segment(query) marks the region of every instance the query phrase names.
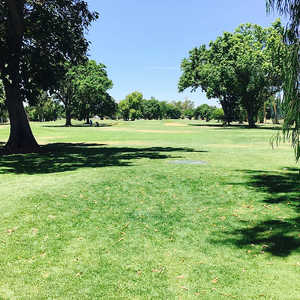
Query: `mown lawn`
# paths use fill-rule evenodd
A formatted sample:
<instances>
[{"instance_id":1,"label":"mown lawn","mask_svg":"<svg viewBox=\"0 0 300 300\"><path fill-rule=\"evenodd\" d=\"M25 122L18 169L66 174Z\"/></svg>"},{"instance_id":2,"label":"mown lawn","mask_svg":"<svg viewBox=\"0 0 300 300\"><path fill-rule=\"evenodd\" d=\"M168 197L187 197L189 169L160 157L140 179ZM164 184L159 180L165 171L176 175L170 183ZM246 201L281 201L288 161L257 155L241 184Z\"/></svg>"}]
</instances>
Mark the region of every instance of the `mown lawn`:
<instances>
[{"instance_id":1,"label":"mown lawn","mask_svg":"<svg viewBox=\"0 0 300 300\"><path fill-rule=\"evenodd\" d=\"M0 299L300 299L300 178L291 148L286 143L273 150L268 139L277 132L271 126L252 130L239 127L222 128L212 123L207 124L196 121L138 121L134 122L106 121L102 127L59 127L64 122L32 124L35 135L42 146L41 154L0 156ZM171 163L180 160L206 161L207 165L188 165ZM0 125L0 142L5 142L8 135L8 126Z\"/></svg>"}]
</instances>

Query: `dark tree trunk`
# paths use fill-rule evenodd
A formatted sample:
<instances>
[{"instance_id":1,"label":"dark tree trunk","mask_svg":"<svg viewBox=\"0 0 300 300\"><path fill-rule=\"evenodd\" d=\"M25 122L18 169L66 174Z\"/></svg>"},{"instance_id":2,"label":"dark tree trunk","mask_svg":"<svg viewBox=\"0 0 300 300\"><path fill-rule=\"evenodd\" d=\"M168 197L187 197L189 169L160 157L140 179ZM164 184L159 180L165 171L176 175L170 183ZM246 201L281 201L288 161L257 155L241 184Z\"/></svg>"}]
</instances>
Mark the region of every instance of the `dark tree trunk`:
<instances>
[{"instance_id":1,"label":"dark tree trunk","mask_svg":"<svg viewBox=\"0 0 300 300\"><path fill-rule=\"evenodd\" d=\"M6 27L7 54L5 58L6 63L5 68L1 75L5 89L6 97L6 101L10 122L10 134L9 139L5 147L5 151L9 153L25 153L38 151L39 147L32 133L23 104L23 98L21 94L21 80L19 72L20 68L20 61L23 37L24 29L24 0L12 0L7 2L9 11Z\"/></svg>"},{"instance_id":2,"label":"dark tree trunk","mask_svg":"<svg viewBox=\"0 0 300 300\"><path fill-rule=\"evenodd\" d=\"M71 96L69 94L64 96L58 91L57 90L56 94L62 102L64 104L65 110L65 126L68 127L72 126L71 119L71 109L70 105L71 101Z\"/></svg>"},{"instance_id":3,"label":"dark tree trunk","mask_svg":"<svg viewBox=\"0 0 300 300\"><path fill-rule=\"evenodd\" d=\"M7 106L9 114L10 124L10 135L5 147L5 151L8 153L27 153L34 152L38 151L39 147L32 133L28 120L18 89L14 89L12 85L6 89L6 96Z\"/></svg>"},{"instance_id":4,"label":"dark tree trunk","mask_svg":"<svg viewBox=\"0 0 300 300\"><path fill-rule=\"evenodd\" d=\"M256 128L255 121L254 116L255 118L255 114L254 114L252 109L250 107L247 111L248 119L248 127L251 128Z\"/></svg>"},{"instance_id":5,"label":"dark tree trunk","mask_svg":"<svg viewBox=\"0 0 300 300\"><path fill-rule=\"evenodd\" d=\"M230 97L227 97L220 101L224 114L224 124L229 125L234 119L234 109L236 105L236 100Z\"/></svg>"},{"instance_id":6,"label":"dark tree trunk","mask_svg":"<svg viewBox=\"0 0 300 300\"><path fill-rule=\"evenodd\" d=\"M70 109L68 105L65 105L65 107L66 121L65 126L72 126L71 119L71 113Z\"/></svg>"},{"instance_id":7,"label":"dark tree trunk","mask_svg":"<svg viewBox=\"0 0 300 300\"><path fill-rule=\"evenodd\" d=\"M90 122L89 111L86 111L86 124L90 124Z\"/></svg>"}]
</instances>

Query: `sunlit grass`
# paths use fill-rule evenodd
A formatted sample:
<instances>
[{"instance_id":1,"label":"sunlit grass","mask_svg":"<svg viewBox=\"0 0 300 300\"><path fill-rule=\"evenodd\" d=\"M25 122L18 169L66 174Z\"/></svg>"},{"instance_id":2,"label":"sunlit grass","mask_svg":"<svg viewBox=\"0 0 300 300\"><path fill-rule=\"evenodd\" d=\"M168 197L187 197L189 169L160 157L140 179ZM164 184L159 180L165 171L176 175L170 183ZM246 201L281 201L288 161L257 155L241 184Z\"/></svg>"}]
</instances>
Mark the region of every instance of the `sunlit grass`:
<instances>
[{"instance_id":1,"label":"sunlit grass","mask_svg":"<svg viewBox=\"0 0 300 300\"><path fill-rule=\"evenodd\" d=\"M300 197L298 173L290 147L284 144L273 150L268 140L276 131L269 128L248 130L240 127L224 128L195 121L139 121L133 122L105 121L103 127L58 127L64 121L53 123L33 123L33 131L44 150L39 154L0 156L0 205L2 216L0 223L0 299L228 299L298 299L300 294L298 279L300 270L299 201ZM205 160L206 165L170 164L175 160ZM8 126L0 126L0 141L5 142L8 135Z\"/></svg>"}]
</instances>

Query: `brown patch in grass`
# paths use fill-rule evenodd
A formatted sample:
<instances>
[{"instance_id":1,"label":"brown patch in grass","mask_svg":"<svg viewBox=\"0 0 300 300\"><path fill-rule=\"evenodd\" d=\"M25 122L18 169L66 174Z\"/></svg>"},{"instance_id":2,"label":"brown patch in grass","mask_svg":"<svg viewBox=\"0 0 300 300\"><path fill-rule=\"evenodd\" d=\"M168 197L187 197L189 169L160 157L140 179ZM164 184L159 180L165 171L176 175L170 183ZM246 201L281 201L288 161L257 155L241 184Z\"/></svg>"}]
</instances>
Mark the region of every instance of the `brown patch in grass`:
<instances>
[{"instance_id":1,"label":"brown patch in grass","mask_svg":"<svg viewBox=\"0 0 300 300\"><path fill-rule=\"evenodd\" d=\"M169 126L180 127L184 127L189 126L187 124L172 122L174 123L164 123L165 126Z\"/></svg>"},{"instance_id":2,"label":"brown patch in grass","mask_svg":"<svg viewBox=\"0 0 300 300\"><path fill-rule=\"evenodd\" d=\"M166 130L135 130L136 132L151 133L163 133L170 134L185 133L194 133L194 131L184 131L174 130L170 131Z\"/></svg>"}]
</instances>

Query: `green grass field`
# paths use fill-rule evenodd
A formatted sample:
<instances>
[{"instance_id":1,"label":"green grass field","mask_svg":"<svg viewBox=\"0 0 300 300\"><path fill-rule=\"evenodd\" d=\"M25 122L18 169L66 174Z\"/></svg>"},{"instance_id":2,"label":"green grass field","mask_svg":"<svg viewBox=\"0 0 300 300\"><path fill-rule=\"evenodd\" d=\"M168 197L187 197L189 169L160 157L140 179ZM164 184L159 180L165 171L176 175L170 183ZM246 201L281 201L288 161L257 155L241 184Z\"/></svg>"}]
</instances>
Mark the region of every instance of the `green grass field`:
<instances>
[{"instance_id":1,"label":"green grass field","mask_svg":"<svg viewBox=\"0 0 300 300\"><path fill-rule=\"evenodd\" d=\"M300 299L300 202L299 175L293 152L288 144L283 144L273 150L268 140L277 132L270 127L250 130L236 126L228 128L192 121L138 121L134 122L106 121L102 127L62 127L63 122L32 124L34 133L42 147L42 152L38 154L0 156L1 213L0 230L0 299ZM170 163L179 160L204 160L207 165L187 165ZM8 125L0 125L0 142L5 142L8 136Z\"/></svg>"}]
</instances>

